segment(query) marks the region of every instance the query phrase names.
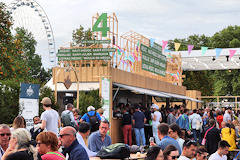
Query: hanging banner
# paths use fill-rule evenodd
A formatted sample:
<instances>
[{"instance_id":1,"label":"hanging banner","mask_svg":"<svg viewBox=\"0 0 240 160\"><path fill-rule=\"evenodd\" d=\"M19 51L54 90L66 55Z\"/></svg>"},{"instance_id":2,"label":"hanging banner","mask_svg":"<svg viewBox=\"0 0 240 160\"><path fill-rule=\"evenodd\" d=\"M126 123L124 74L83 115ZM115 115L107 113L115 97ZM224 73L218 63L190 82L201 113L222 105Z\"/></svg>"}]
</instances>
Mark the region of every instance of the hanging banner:
<instances>
[{"instance_id":1,"label":"hanging banner","mask_svg":"<svg viewBox=\"0 0 240 160\"><path fill-rule=\"evenodd\" d=\"M223 49L219 48L214 49L216 50L216 57L217 59L220 55L222 50Z\"/></svg>"},{"instance_id":2,"label":"hanging banner","mask_svg":"<svg viewBox=\"0 0 240 160\"><path fill-rule=\"evenodd\" d=\"M229 58L231 59L233 57L237 50L229 50Z\"/></svg>"},{"instance_id":3,"label":"hanging banner","mask_svg":"<svg viewBox=\"0 0 240 160\"><path fill-rule=\"evenodd\" d=\"M33 126L33 117L35 116L39 116L39 91L40 85L38 84L33 84L21 83L21 88L20 97L19 101L20 107L19 115L23 116L26 122L26 128L30 130Z\"/></svg>"},{"instance_id":4,"label":"hanging banner","mask_svg":"<svg viewBox=\"0 0 240 160\"><path fill-rule=\"evenodd\" d=\"M190 55L191 52L194 46L195 45L188 45L188 54Z\"/></svg>"},{"instance_id":5,"label":"hanging banner","mask_svg":"<svg viewBox=\"0 0 240 160\"><path fill-rule=\"evenodd\" d=\"M111 89L110 84L110 79L104 78L102 78L101 81L101 94L103 101L103 106L102 108L104 109L104 113L103 115L109 122L110 115L109 117L110 113L109 115L110 109L109 110L110 106L110 87Z\"/></svg>"},{"instance_id":6,"label":"hanging banner","mask_svg":"<svg viewBox=\"0 0 240 160\"><path fill-rule=\"evenodd\" d=\"M209 47L201 47L202 54L203 56L206 52L208 48Z\"/></svg>"}]
</instances>

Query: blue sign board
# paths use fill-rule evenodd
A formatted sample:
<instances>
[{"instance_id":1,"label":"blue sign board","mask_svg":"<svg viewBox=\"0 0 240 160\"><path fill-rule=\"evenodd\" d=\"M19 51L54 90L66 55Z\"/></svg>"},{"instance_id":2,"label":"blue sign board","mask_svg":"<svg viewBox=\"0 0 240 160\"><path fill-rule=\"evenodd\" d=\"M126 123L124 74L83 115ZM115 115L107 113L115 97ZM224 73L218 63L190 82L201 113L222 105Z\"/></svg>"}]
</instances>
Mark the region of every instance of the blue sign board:
<instances>
[{"instance_id":1,"label":"blue sign board","mask_svg":"<svg viewBox=\"0 0 240 160\"><path fill-rule=\"evenodd\" d=\"M39 84L35 84L21 83L21 87L20 98L36 99L39 99L39 90L40 86Z\"/></svg>"}]
</instances>

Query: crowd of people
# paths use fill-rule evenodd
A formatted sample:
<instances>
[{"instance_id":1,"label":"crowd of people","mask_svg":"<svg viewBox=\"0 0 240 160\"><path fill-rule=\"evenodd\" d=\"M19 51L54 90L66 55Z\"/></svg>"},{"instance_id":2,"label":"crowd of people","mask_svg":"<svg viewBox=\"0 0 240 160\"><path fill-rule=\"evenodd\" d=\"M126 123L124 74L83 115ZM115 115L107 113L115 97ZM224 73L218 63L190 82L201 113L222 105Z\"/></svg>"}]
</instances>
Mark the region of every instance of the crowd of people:
<instances>
[{"instance_id":1,"label":"crowd of people","mask_svg":"<svg viewBox=\"0 0 240 160\"><path fill-rule=\"evenodd\" d=\"M210 108L189 110L184 106L177 106L169 108L161 107L153 103L149 108L142 107L141 103L132 107L129 105L121 105L122 132L124 137L124 143L130 147L134 145L147 148L146 160L171 160L175 159L182 160L203 160L207 159L212 160L226 160L232 156L234 156L229 153L238 148L237 138L240 132L239 127L240 116L238 112L234 112L230 107L226 108L210 110ZM51 106L51 98L45 97L41 102L44 111L39 118L38 116L33 117L34 126L28 131L26 128L26 122L22 116L17 116L14 120L11 128L5 124L0 124L0 156L2 160L66 160L87 160L91 157L95 157L101 149L112 144L111 138L108 134L110 125L103 115L104 110L101 109L97 112L93 106L89 106L86 113L82 116L79 115L79 111L71 104L67 104L66 110L61 113L61 117Z\"/></svg>"}]
</instances>

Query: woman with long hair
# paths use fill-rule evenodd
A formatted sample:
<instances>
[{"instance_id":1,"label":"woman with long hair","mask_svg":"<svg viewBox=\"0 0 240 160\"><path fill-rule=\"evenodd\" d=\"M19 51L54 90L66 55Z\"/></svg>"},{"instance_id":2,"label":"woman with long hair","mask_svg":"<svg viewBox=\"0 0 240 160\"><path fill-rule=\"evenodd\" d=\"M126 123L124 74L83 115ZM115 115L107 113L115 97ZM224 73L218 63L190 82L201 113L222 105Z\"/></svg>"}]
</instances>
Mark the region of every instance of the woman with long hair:
<instances>
[{"instance_id":1,"label":"woman with long hair","mask_svg":"<svg viewBox=\"0 0 240 160\"><path fill-rule=\"evenodd\" d=\"M179 158L179 154L178 150L175 146L171 145L169 145L164 149L163 153L164 157L164 160L177 160Z\"/></svg>"},{"instance_id":2,"label":"woman with long hair","mask_svg":"<svg viewBox=\"0 0 240 160\"><path fill-rule=\"evenodd\" d=\"M13 131L9 142L9 146L8 148L2 157L2 159L0 160L40 160L41 158L38 154L36 149L35 149L31 140L31 136L29 132L24 128L19 128Z\"/></svg>"},{"instance_id":3,"label":"woman with long hair","mask_svg":"<svg viewBox=\"0 0 240 160\"><path fill-rule=\"evenodd\" d=\"M42 160L65 160L65 158L63 154L59 152L58 151L59 147L58 146L58 139L55 133L51 132L41 132L36 138L37 146L38 153L42 155L42 157L41 155Z\"/></svg>"},{"instance_id":4,"label":"woman with long hair","mask_svg":"<svg viewBox=\"0 0 240 160\"><path fill-rule=\"evenodd\" d=\"M20 128L26 128L26 123L25 119L21 116L17 116L17 118L16 116L13 122L12 127L11 129L10 127L10 129L12 133L15 129Z\"/></svg>"},{"instance_id":5,"label":"woman with long hair","mask_svg":"<svg viewBox=\"0 0 240 160\"><path fill-rule=\"evenodd\" d=\"M151 146L148 151L147 154L147 158L146 156L145 160L164 160L163 153L160 147L158 146Z\"/></svg>"},{"instance_id":6,"label":"woman with long hair","mask_svg":"<svg viewBox=\"0 0 240 160\"><path fill-rule=\"evenodd\" d=\"M237 148L236 143L236 134L235 129L233 125L229 123L227 123L225 129L224 127L221 131L221 139L227 141L230 146L229 151L232 151Z\"/></svg>"}]
</instances>

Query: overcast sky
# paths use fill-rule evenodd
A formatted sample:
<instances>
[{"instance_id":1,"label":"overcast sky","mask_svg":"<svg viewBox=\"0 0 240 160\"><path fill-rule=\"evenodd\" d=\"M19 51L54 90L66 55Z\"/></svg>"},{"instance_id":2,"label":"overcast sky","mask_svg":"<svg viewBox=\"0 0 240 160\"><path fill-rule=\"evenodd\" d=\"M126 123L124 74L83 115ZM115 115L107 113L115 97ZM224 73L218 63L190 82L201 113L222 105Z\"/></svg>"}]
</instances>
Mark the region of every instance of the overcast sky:
<instances>
[{"instance_id":1,"label":"overcast sky","mask_svg":"<svg viewBox=\"0 0 240 160\"><path fill-rule=\"evenodd\" d=\"M77 28L81 25L87 28L91 27L91 17L97 13L101 13L105 12L109 14L115 12L117 16L119 24L119 35L132 30L145 36L148 38L155 38L159 43L163 40L168 40L176 38L185 38L193 34L204 34L208 36L212 36L215 33L230 25L240 25L240 0L164 0L38 0L37 2L42 6L49 18L53 29L57 49L61 46L67 46L71 40L73 30ZM0 0L8 4L12 0Z\"/></svg>"}]
</instances>

